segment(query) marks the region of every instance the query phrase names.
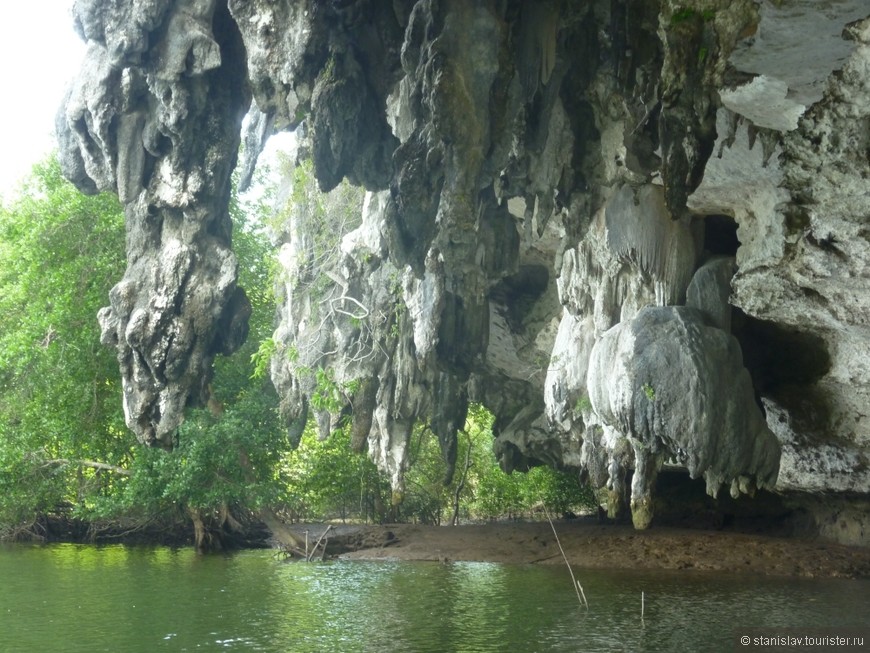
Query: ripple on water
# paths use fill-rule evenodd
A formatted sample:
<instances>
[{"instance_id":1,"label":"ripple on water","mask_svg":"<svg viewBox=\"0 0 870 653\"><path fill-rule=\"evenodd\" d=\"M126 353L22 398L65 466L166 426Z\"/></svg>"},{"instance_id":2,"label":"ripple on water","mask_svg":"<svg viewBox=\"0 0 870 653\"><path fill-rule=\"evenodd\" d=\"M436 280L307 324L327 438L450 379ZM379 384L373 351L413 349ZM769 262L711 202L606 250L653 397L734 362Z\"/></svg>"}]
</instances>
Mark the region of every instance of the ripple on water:
<instances>
[{"instance_id":1,"label":"ripple on water","mask_svg":"<svg viewBox=\"0 0 870 653\"><path fill-rule=\"evenodd\" d=\"M706 650L731 651L732 627L746 626L870 625L870 585L867 581L787 579L705 573L577 570L590 607L582 610L565 568L484 563L332 562L312 564L279 562L267 551L250 551L228 556L199 556L187 549L62 545L0 547L0 651L180 651L191 650L288 651L654 651L695 650L701 642ZM644 619L640 620L640 592L645 594Z\"/></svg>"}]
</instances>

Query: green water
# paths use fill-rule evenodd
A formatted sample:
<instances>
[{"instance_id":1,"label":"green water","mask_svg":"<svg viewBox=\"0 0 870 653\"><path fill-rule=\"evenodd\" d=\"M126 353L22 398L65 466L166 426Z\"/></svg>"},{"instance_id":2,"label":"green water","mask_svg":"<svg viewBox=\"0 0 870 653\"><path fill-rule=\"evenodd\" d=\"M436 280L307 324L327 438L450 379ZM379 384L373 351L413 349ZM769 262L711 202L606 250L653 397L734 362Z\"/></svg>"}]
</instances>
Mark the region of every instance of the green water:
<instances>
[{"instance_id":1,"label":"green water","mask_svg":"<svg viewBox=\"0 0 870 653\"><path fill-rule=\"evenodd\" d=\"M738 626L870 625L870 582L849 580L798 580L691 573L578 571L590 608L580 609L565 568L475 563L336 562L315 564L277 562L268 551L250 551L228 556L200 556L189 550L58 545L0 547L0 652L100 651L127 652L224 650L251 651L429 651L441 653L453 651L732 651L732 630ZM640 618L640 592L645 592L645 619Z\"/></svg>"}]
</instances>

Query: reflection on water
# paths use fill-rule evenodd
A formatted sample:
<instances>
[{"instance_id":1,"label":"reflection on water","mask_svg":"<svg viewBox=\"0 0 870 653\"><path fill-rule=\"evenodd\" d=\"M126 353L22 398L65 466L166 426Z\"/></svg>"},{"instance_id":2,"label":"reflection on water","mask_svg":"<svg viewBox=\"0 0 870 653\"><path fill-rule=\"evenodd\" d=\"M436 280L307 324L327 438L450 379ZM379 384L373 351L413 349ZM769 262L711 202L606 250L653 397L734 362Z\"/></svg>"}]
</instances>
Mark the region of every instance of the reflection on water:
<instances>
[{"instance_id":1,"label":"reflection on water","mask_svg":"<svg viewBox=\"0 0 870 653\"><path fill-rule=\"evenodd\" d=\"M870 581L781 579L694 573L579 571L590 609L581 609L565 568L469 563L336 562L316 564L282 564L265 551L244 552L230 556L197 556L192 550L59 545L0 547L0 651L160 651L227 650L256 651L621 651L732 650L731 635L735 626L797 626L870 625ZM640 592L645 592L645 619L640 618Z\"/></svg>"}]
</instances>

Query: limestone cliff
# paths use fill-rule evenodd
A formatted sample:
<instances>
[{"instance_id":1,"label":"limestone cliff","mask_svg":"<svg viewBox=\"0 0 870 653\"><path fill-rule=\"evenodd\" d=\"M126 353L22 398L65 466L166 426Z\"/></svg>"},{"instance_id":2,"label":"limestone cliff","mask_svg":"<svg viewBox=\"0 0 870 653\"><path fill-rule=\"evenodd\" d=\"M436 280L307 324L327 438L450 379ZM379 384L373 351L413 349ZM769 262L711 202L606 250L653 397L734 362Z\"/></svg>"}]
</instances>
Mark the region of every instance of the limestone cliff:
<instances>
[{"instance_id":1,"label":"limestone cliff","mask_svg":"<svg viewBox=\"0 0 870 653\"><path fill-rule=\"evenodd\" d=\"M207 400L212 360L217 353L231 354L245 340L250 306L243 290L236 286L236 260L230 245L231 224L228 212L230 177L237 160L240 126L250 101L241 34L225 5L209 1L121 3L84 0L75 4L76 27L89 46L82 70L57 118L61 161L65 174L84 191L115 189L126 209L128 267L123 279L111 290L109 306L99 312L103 343L116 347L123 380L125 421L144 443L170 447L186 405Z\"/></svg>"},{"instance_id":2,"label":"limestone cliff","mask_svg":"<svg viewBox=\"0 0 870 653\"><path fill-rule=\"evenodd\" d=\"M351 417L355 446L368 449L401 495L410 428L424 419L439 437L449 470L469 402L483 402L496 416L494 447L506 472L541 463L576 470L611 491L613 510L628 500L639 528L653 519L656 476L663 466L685 469L715 496L724 485L733 496L766 488L794 497L833 492L851 502L812 504L819 531L862 542L866 520L854 499L868 493L870 291L867 280L870 149L870 8L865 0L723 0L355 1L151 0L136 3L78 0L74 14L90 53L58 119L63 169L84 190L114 188L127 206L129 269L100 316L105 341L118 349L128 423L145 442L170 444L185 404L203 400L214 354L231 352L244 337L248 303L237 286L226 206L243 115L250 107L245 176L269 133L298 128L327 201L289 192L290 218L283 237L284 299L271 372L293 433L312 411L326 434L341 415ZM367 190L364 200L339 183L343 180Z\"/></svg>"}]
</instances>

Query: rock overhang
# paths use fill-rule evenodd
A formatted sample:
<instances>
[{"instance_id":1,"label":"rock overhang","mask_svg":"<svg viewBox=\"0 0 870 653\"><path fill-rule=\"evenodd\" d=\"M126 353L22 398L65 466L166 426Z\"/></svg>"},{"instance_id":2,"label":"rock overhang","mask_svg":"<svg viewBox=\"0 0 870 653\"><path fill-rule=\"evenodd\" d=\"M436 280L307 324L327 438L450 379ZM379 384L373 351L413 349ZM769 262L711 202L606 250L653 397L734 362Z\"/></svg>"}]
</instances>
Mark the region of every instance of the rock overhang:
<instances>
[{"instance_id":1,"label":"rock overhang","mask_svg":"<svg viewBox=\"0 0 870 653\"><path fill-rule=\"evenodd\" d=\"M84 190L115 188L127 208L129 269L101 315L104 341L119 349L128 423L144 441L169 445L186 404L204 400L213 355L230 353L244 336L246 302L237 286L226 206L242 116L253 98L259 116L250 143L255 151L272 130L307 124L316 174L326 189L345 178L370 190L357 229L342 239L330 288L333 309L314 321L298 288L288 287L277 334L283 347L315 353L298 368L330 368L336 383L346 384L356 446L366 446L400 493L411 424L422 419L435 426L449 467L469 401L482 402L495 413L496 448L507 470L541 462L583 471L598 484L622 489L629 473L641 479L635 500L642 524L650 514L649 472L659 463L642 452L709 461L710 477L739 491L773 483L781 446L780 490L870 492L860 471L870 427L858 411L870 383L860 354L868 310L861 186L868 168L859 127L868 117L868 26L861 2L809 3L708 2L694 11L675 3L509 3L470 6L464 3L150 2L121 5L93 0L77 4L78 29L89 40L89 54L58 122L65 173ZM768 425L735 428L732 451L711 433L693 438L666 423L699 425L664 409L643 438L597 402L624 377L606 380L618 366L602 352L615 329L630 332L650 314L693 312L729 353L711 367L733 368L745 416L766 413ZM752 386L738 354L746 318L802 330L824 341L829 368L790 387ZM296 427L309 410L314 385L283 359L271 364L287 420ZM704 249L705 216L733 218L738 248ZM730 406L726 390L702 393L692 384L683 391L705 420ZM808 472L813 450L833 461L824 473ZM701 278L712 254L737 257ZM596 459L595 442L610 443L614 460ZM825 24L825 41L798 37ZM815 422L806 418L815 400L826 409ZM649 401L641 383L630 403ZM770 346L787 348L793 340L767 338ZM322 414L318 421L326 432L336 420ZM628 357L640 365L644 351Z\"/></svg>"}]
</instances>

